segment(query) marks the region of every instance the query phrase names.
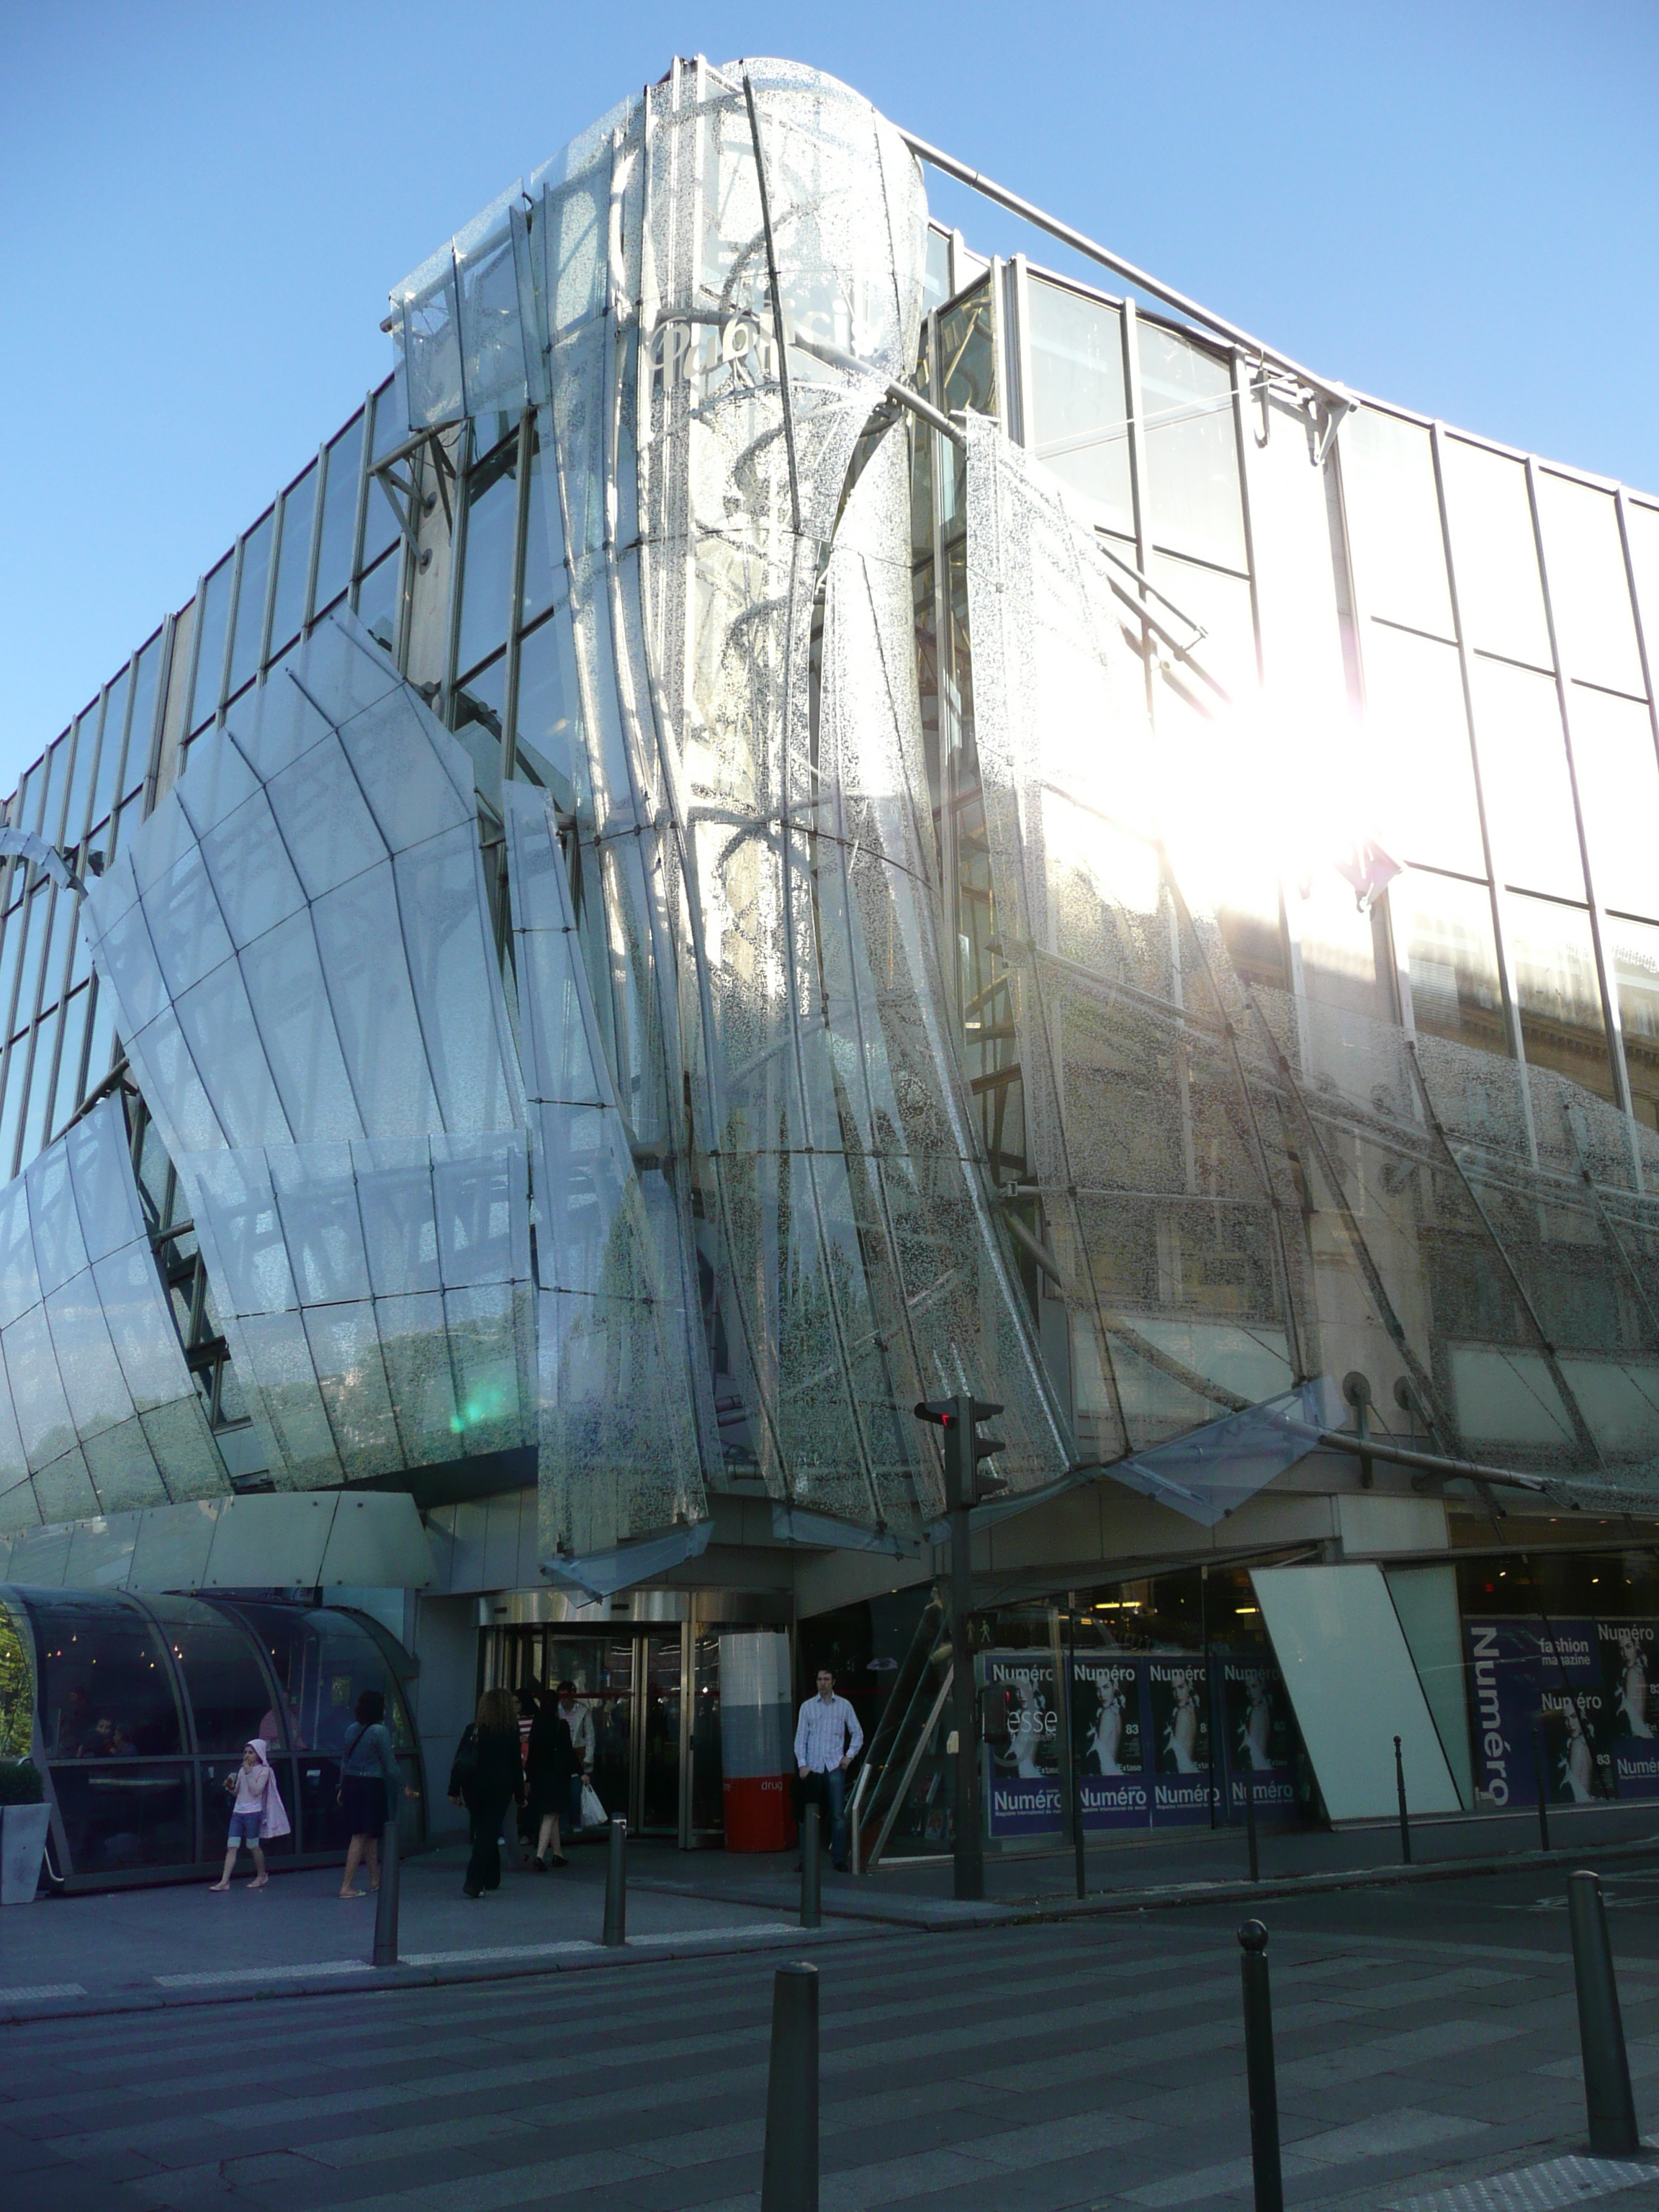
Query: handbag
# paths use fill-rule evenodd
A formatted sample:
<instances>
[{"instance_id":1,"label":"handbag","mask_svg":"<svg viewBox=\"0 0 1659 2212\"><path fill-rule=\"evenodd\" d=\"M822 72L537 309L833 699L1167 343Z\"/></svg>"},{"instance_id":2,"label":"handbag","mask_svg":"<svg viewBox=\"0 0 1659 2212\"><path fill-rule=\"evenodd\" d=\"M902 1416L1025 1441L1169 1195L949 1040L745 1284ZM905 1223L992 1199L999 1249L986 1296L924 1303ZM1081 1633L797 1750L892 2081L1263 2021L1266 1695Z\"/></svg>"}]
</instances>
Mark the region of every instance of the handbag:
<instances>
[{"instance_id":1,"label":"handbag","mask_svg":"<svg viewBox=\"0 0 1659 2212\"><path fill-rule=\"evenodd\" d=\"M583 1826L601 1826L607 1824L609 1817L591 1782L585 1776L582 1782L580 1797L581 1823Z\"/></svg>"},{"instance_id":2,"label":"handbag","mask_svg":"<svg viewBox=\"0 0 1659 2212\"><path fill-rule=\"evenodd\" d=\"M456 1751L450 1772L447 1794L453 1799L465 1796L476 1778L477 1768L477 1747L475 1724L468 1723Z\"/></svg>"}]
</instances>

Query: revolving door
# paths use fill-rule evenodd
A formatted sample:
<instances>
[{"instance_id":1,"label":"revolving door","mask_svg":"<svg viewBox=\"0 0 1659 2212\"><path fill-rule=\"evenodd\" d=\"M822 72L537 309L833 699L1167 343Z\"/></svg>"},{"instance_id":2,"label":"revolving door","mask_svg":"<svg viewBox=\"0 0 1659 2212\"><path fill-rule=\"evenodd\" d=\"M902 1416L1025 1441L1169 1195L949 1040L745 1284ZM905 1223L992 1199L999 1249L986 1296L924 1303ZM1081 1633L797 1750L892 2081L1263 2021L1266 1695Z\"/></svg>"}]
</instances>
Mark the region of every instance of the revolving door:
<instances>
[{"instance_id":1,"label":"revolving door","mask_svg":"<svg viewBox=\"0 0 1659 2212\"><path fill-rule=\"evenodd\" d=\"M688 1622L592 1631L568 1625L491 1626L482 1631L479 1687L553 1687L568 1678L592 1717L594 1742L592 1786L606 1814L626 1818L631 1834L672 1839L688 1849L718 1842L722 1835L719 1638Z\"/></svg>"}]
</instances>

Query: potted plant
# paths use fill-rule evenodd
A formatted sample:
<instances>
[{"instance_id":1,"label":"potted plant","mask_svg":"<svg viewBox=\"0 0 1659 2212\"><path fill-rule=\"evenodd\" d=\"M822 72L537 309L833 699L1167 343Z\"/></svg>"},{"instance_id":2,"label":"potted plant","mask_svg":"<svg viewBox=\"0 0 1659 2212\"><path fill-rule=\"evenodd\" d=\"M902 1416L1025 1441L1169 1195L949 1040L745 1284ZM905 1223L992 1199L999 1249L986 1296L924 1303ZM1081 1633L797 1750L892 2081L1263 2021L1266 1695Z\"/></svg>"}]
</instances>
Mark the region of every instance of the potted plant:
<instances>
[{"instance_id":1,"label":"potted plant","mask_svg":"<svg viewBox=\"0 0 1659 2212\"><path fill-rule=\"evenodd\" d=\"M0 1758L0 1906L33 1902L36 1893L46 1841L50 1809L44 1801L43 1777L33 1760L27 1758Z\"/></svg>"}]
</instances>

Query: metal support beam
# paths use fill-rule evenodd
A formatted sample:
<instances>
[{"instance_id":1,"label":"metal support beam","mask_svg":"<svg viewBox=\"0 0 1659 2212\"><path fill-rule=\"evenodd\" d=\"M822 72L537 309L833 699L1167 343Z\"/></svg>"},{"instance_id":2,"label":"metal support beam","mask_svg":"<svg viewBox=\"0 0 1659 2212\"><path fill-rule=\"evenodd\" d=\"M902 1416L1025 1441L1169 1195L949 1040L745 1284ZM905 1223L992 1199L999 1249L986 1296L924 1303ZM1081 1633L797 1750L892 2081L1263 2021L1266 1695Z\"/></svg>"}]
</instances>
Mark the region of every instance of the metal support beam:
<instances>
[{"instance_id":1,"label":"metal support beam","mask_svg":"<svg viewBox=\"0 0 1659 2212\"><path fill-rule=\"evenodd\" d=\"M1264 362L1271 362L1306 386L1332 409L1346 413L1355 403L1343 385L1319 376L1237 325L1161 282L1042 209L919 137L901 129L899 137L921 161L956 179L1143 291Z\"/></svg>"}]
</instances>

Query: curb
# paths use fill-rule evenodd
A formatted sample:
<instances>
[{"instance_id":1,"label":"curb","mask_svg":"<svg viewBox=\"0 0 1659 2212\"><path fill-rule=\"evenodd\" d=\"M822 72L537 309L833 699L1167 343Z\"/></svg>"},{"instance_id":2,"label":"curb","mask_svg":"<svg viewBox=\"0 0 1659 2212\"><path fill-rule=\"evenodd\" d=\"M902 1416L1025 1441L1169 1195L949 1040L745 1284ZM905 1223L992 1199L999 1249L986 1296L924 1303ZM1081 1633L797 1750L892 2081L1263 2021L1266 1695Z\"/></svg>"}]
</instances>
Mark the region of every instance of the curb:
<instances>
[{"instance_id":1,"label":"curb","mask_svg":"<svg viewBox=\"0 0 1659 2212\"><path fill-rule=\"evenodd\" d=\"M1379 1888L1506 1874L1520 1874L1659 1854L1659 1832L1645 1838L1571 1849L1522 1851L1402 1865L1372 1866L1264 1879L1255 1884L1243 1879L1155 1885L1092 1893L1081 1899L1060 1896L984 1900L956 1911L905 1911L893 1905L878 1913L826 1893L823 1903L824 1917L861 1921L866 1927L890 1927L929 1933L1082 1917L1105 1917L1331 1893L1353 1888ZM641 1881L639 1887L654 1887L659 1893L709 1898L709 1891ZM753 1894L722 1892L722 1898L756 1909L767 1909L775 1902Z\"/></svg>"},{"instance_id":2,"label":"curb","mask_svg":"<svg viewBox=\"0 0 1659 2212\"><path fill-rule=\"evenodd\" d=\"M860 1941L866 1930L824 1927L813 1930L786 1929L711 1943L674 1938L658 1943L635 1937L624 1950L611 1951L595 1945L591 1954L441 1966L362 1967L362 1971L331 1971L250 1989L138 1990L37 2005L0 2008L0 2026L70 2022L95 2018L263 2002L477 1984L574 1972L618 1971L670 1960L723 1957Z\"/></svg>"}]
</instances>

